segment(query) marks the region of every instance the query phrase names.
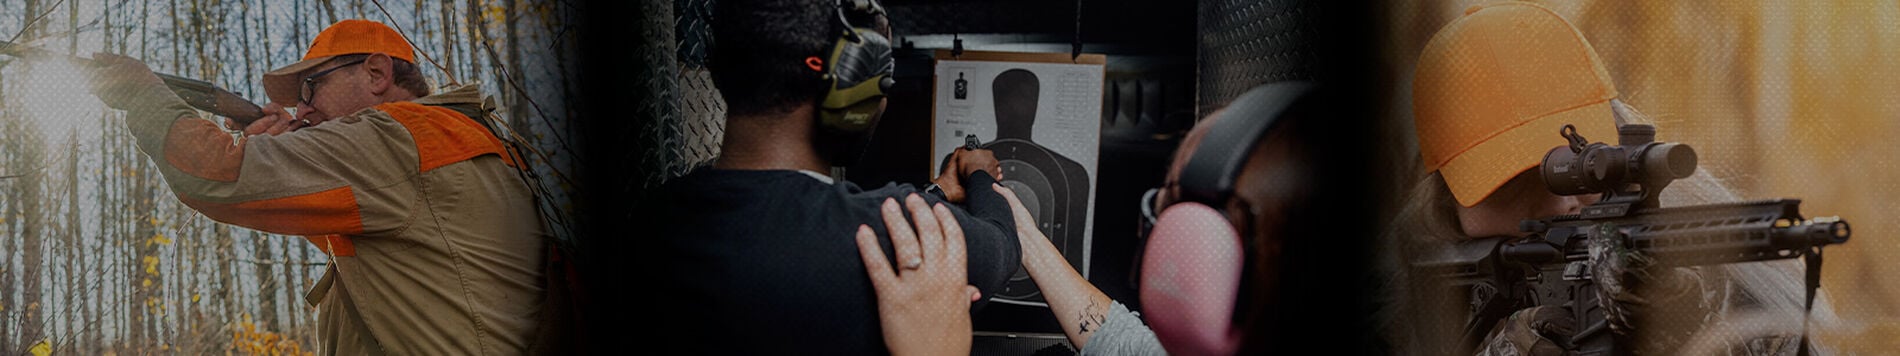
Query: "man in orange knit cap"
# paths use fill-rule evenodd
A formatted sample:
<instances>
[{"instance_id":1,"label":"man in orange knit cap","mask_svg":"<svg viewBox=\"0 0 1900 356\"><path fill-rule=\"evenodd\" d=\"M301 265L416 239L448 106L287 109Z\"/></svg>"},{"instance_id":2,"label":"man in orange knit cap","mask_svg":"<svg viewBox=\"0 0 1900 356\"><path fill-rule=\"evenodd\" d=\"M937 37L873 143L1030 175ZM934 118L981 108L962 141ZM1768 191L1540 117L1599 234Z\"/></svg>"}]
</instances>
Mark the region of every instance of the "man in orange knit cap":
<instances>
[{"instance_id":1,"label":"man in orange knit cap","mask_svg":"<svg viewBox=\"0 0 1900 356\"><path fill-rule=\"evenodd\" d=\"M539 346L544 299L543 270L548 234L534 210L535 199L513 166L519 164L482 122L489 111L477 86L459 86L434 95L415 64L415 51L399 33L381 23L345 19L321 31L301 61L266 73L261 80L272 102L265 107L266 114L235 137L185 104L140 61L109 54L95 55L101 66L93 89L108 106L128 111L128 128L182 202L216 221L274 233L304 236L331 257L327 272L306 298L319 308L319 334L324 354L521 354ZM297 109L294 117L283 109L291 104Z\"/></svg>"}]
</instances>

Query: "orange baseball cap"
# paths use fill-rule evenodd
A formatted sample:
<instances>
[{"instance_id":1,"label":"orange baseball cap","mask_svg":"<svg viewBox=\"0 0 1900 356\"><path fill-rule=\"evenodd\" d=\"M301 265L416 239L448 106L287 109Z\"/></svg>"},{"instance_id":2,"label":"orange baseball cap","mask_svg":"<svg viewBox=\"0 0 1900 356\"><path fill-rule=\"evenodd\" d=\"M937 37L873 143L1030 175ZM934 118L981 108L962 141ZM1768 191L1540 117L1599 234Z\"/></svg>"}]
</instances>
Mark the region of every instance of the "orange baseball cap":
<instances>
[{"instance_id":1,"label":"orange baseball cap","mask_svg":"<svg viewBox=\"0 0 1900 356\"><path fill-rule=\"evenodd\" d=\"M1538 166L1545 151L1567 143L1558 133L1562 125L1573 124L1584 137L1606 139L1615 138L1615 122L1609 101L1619 96L1599 57L1576 28L1552 11L1539 5L1512 1L1472 7L1433 36L1425 45L1417 65L1413 86L1414 123L1425 170L1440 172L1460 206L1472 207L1520 173Z\"/></svg>"},{"instance_id":2,"label":"orange baseball cap","mask_svg":"<svg viewBox=\"0 0 1900 356\"><path fill-rule=\"evenodd\" d=\"M267 95L272 101L286 105L293 105L299 100L298 95L301 89L301 73L317 66L339 55L379 53L414 63L414 49L397 31L381 23L360 19L341 20L326 28L318 34L301 61L264 73L262 80Z\"/></svg>"}]
</instances>

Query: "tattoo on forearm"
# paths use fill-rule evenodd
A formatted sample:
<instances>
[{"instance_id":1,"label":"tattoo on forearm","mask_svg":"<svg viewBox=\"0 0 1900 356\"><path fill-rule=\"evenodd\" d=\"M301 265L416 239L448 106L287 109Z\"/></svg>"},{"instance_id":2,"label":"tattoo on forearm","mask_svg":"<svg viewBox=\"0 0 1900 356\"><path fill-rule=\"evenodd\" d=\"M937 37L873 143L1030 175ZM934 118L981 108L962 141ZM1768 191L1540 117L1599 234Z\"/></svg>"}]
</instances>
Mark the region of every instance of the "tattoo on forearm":
<instances>
[{"instance_id":1,"label":"tattoo on forearm","mask_svg":"<svg viewBox=\"0 0 1900 356\"><path fill-rule=\"evenodd\" d=\"M1090 303L1087 307L1080 311L1078 317L1080 333L1088 333L1100 329L1105 322L1106 307L1098 301L1091 298Z\"/></svg>"}]
</instances>

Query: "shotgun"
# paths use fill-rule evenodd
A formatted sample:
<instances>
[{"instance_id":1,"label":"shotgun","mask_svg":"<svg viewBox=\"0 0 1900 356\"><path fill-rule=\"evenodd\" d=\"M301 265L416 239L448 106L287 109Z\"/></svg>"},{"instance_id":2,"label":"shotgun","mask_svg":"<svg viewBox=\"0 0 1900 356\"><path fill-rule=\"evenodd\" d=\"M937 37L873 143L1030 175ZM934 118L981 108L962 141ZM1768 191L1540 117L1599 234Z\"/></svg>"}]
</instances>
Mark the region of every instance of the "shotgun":
<instances>
[{"instance_id":1,"label":"shotgun","mask_svg":"<svg viewBox=\"0 0 1900 356\"><path fill-rule=\"evenodd\" d=\"M170 89L190 106L202 110L237 121L240 125L246 125L264 116L261 107L231 91L218 87L210 82L162 73L155 73L164 83ZM63 59L71 61L83 67L89 67L91 59L78 56L47 51L39 48L19 45L0 39L0 53L23 58L33 57Z\"/></svg>"}]
</instances>

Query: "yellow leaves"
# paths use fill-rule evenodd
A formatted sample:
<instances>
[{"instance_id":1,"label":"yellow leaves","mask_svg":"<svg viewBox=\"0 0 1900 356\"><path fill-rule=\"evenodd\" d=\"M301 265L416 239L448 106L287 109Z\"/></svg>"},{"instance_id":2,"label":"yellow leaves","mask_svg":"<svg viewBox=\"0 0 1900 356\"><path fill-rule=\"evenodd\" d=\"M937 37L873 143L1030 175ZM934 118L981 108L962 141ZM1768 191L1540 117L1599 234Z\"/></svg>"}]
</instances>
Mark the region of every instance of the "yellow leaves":
<instances>
[{"instance_id":1,"label":"yellow leaves","mask_svg":"<svg viewBox=\"0 0 1900 356\"><path fill-rule=\"evenodd\" d=\"M483 4L482 8L481 15L486 22L492 26L502 23L506 16L508 11L504 6L498 5L493 5Z\"/></svg>"},{"instance_id":2,"label":"yellow leaves","mask_svg":"<svg viewBox=\"0 0 1900 356\"><path fill-rule=\"evenodd\" d=\"M151 279L147 278L142 280L142 286L144 287L149 287L153 284Z\"/></svg>"},{"instance_id":3,"label":"yellow leaves","mask_svg":"<svg viewBox=\"0 0 1900 356\"><path fill-rule=\"evenodd\" d=\"M191 300L194 304L195 303L199 302L201 298L201 294L195 293L191 296Z\"/></svg>"},{"instance_id":4,"label":"yellow leaves","mask_svg":"<svg viewBox=\"0 0 1900 356\"><path fill-rule=\"evenodd\" d=\"M155 297L149 297L145 302L147 312L155 316L161 316L165 315L165 310L168 309L166 304L161 300Z\"/></svg>"},{"instance_id":5,"label":"yellow leaves","mask_svg":"<svg viewBox=\"0 0 1900 356\"><path fill-rule=\"evenodd\" d=\"M242 316L242 321L234 328L231 341L232 348L240 354L297 355L312 355L314 353L302 350L300 343L286 336L266 330L258 330L257 325L253 323L249 314L245 312Z\"/></svg>"},{"instance_id":6,"label":"yellow leaves","mask_svg":"<svg viewBox=\"0 0 1900 356\"><path fill-rule=\"evenodd\" d=\"M152 244L169 245L174 241L162 233L158 233L145 241L145 246L151 246ZM152 218L148 218L148 223L155 228L160 227L164 222L154 217Z\"/></svg>"},{"instance_id":7,"label":"yellow leaves","mask_svg":"<svg viewBox=\"0 0 1900 356\"><path fill-rule=\"evenodd\" d=\"M158 264L160 261L156 256L148 255L142 258L142 260L145 267L145 272L152 276L156 276L159 274L157 268ZM149 279L147 279L146 285L150 285Z\"/></svg>"},{"instance_id":8,"label":"yellow leaves","mask_svg":"<svg viewBox=\"0 0 1900 356\"><path fill-rule=\"evenodd\" d=\"M28 349L30 355L37 356L46 356L51 355L53 351L52 344L50 343L50 339L43 339Z\"/></svg>"}]
</instances>

